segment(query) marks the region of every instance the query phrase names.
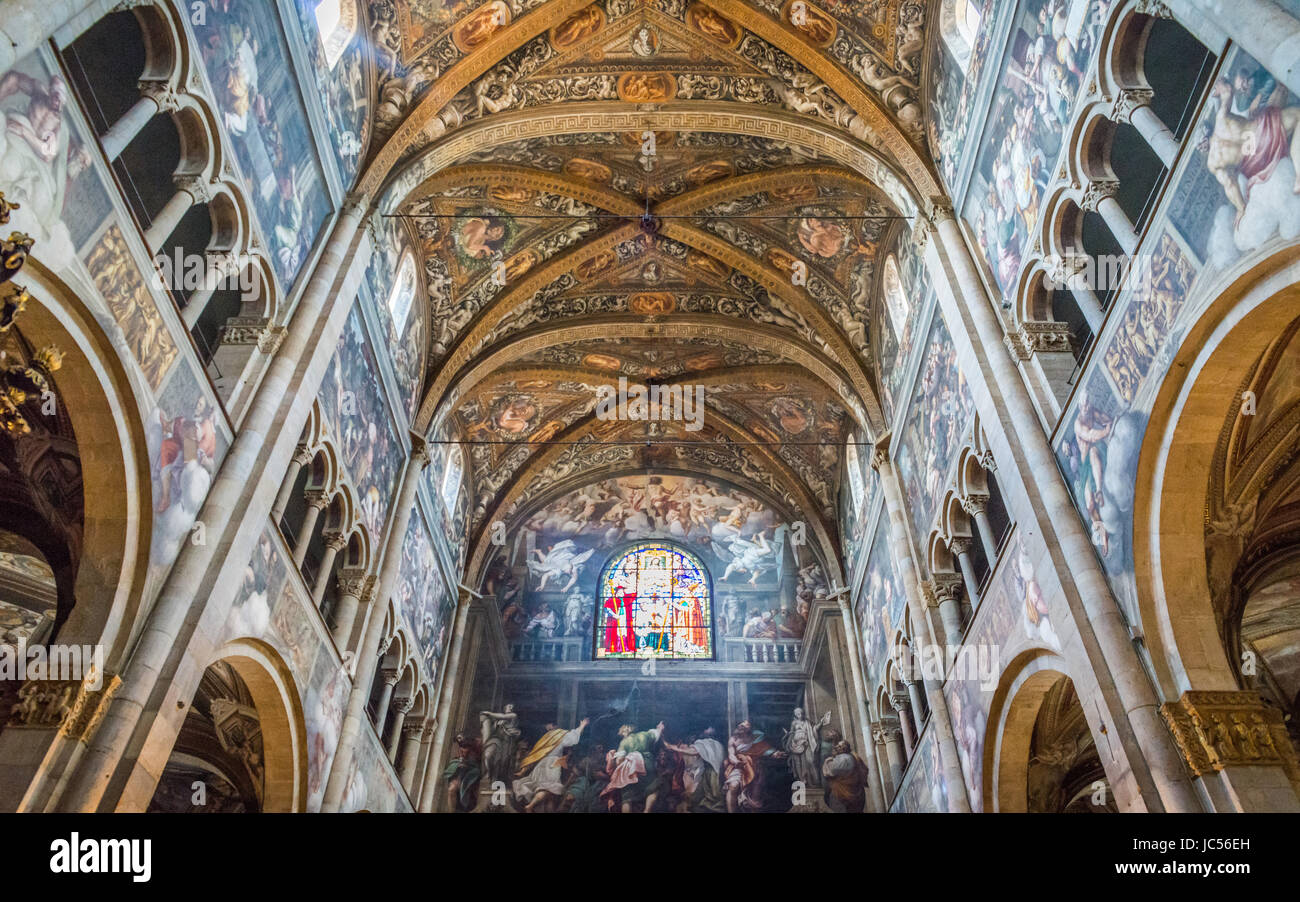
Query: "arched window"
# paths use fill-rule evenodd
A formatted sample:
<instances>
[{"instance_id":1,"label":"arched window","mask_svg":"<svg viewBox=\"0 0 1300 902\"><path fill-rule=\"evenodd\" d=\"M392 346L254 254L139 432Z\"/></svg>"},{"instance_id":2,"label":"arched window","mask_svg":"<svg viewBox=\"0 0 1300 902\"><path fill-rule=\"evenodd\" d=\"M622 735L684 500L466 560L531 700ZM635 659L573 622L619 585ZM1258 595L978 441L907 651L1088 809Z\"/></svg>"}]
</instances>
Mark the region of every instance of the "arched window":
<instances>
[{"instance_id":1,"label":"arched window","mask_svg":"<svg viewBox=\"0 0 1300 902\"><path fill-rule=\"evenodd\" d=\"M713 638L711 585L705 567L695 555L668 542L643 542L623 550L607 563L598 582L599 604L595 627L594 657L598 659L655 658L690 659L713 659Z\"/></svg>"},{"instance_id":2,"label":"arched window","mask_svg":"<svg viewBox=\"0 0 1300 902\"><path fill-rule=\"evenodd\" d=\"M314 12L327 65L333 69L355 35L357 26L357 10L354 0L322 0L316 6Z\"/></svg>"},{"instance_id":3,"label":"arched window","mask_svg":"<svg viewBox=\"0 0 1300 902\"><path fill-rule=\"evenodd\" d=\"M849 483L854 511L860 516L864 513L862 507L865 493L857 439L853 438L848 442L846 456L846 467L848 471Z\"/></svg>"},{"instance_id":4,"label":"arched window","mask_svg":"<svg viewBox=\"0 0 1300 902\"><path fill-rule=\"evenodd\" d=\"M943 39L963 74L968 71L979 31L986 11L983 6L987 0L943 0L940 11L940 28Z\"/></svg>"},{"instance_id":5,"label":"arched window","mask_svg":"<svg viewBox=\"0 0 1300 902\"><path fill-rule=\"evenodd\" d=\"M452 446L448 454L440 492L444 508L449 515L453 515L460 488L462 471L462 453L459 446Z\"/></svg>"},{"instance_id":6,"label":"arched window","mask_svg":"<svg viewBox=\"0 0 1300 902\"><path fill-rule=\"evenodd\" d=\"M393 321L395 333L400 335L405 331L416 288L414 255L407 250L399 266L398 273L386 302Z\"/></svg>"}]
</instances>

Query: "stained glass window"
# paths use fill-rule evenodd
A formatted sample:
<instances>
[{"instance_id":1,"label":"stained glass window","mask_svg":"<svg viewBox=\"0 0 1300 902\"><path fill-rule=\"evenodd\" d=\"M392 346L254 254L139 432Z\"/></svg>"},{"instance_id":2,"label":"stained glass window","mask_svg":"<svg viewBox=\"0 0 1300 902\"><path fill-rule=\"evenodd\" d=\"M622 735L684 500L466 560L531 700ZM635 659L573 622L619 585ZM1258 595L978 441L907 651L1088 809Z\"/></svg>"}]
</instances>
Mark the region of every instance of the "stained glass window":
<instances>
[{"instance_id":1,"label":"stained glass window","mask_svg":"<svg viewBox=\"0 0 1300 902\"><path fill-rule=\"evenodd\" d=\"M598 583L600 596L595 628L595 658L600 659L661 658L684 659L709 659L713 657L711 590L704 566L694 555L667 542L644 542L626 549L607 564Z\"/></svg>"}]
</instances>

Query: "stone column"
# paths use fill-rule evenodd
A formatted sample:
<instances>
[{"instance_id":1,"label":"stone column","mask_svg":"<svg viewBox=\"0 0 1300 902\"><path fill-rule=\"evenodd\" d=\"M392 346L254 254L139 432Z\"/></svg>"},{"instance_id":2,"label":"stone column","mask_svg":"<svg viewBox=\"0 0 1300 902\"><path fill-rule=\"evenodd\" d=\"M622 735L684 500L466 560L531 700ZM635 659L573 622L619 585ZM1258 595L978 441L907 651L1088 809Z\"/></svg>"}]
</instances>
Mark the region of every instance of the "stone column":
<instances>
[{"instance_id":1,"label":"stone column","mask_svg":"<svg viewBox=\"0 0 1300 902\"><path fill-rule=\"evenodd\" d=\"M269 515L272 523L278 527L286 509L298 476L303 466L307 465L312 459L312 453L305 446L300 446L291 460L284 480L278 493Z\"/></svg>"},{"instance_id":2,"label":"stone column","mask_svg":"<svg viewBox=\"0 0 1300 902\"><path fill-rule=\"evenodd\" d=\"M350 695L337 749L331 768L321 811L337 811L342 800L359 732L366 718L364 710L371 682L378 663L378 648L382 638L384 622L383 607L391 597L400 570L401 549L414 507L421 473L429 460L427 444L421 436L412 435L413 450L404 470L398 499L393 508L384 549L382 566L371 606L372 610L357 653L357 671Z\"/></svg>"},{"instance_id":3,"label":"stone column","mask_svg":"<svg viewBox=\"0 0 1300 902\"><path fill-rule=\"evenodd\" d=\"M209 202L213 196L211 186L200 178L195 176L181 176L176 179L177 191L154 218L144 237L145 243L151 252L158 253L163 248L181 220L192 206Z\"/></svg>"},{"instance_id":4,"label":"stone column","mask_svg":"<svg viewBox=\"0 0 1300 902\"><path fill-rule=\"evenodd\" d=\"M1172 170L1180 147L1178 140L1150 106L1154 91L1146 88L1124 88L1119 91L1111 111L1111 118L1117 122L1132 124L1152 149L1166 169Z\"/></svg>"},{"instance_id":5,"label":"stone column","mask_svg":"<svg viewBox=\"0 0 1300 902\"><path fill-rule=\"evenodd\" d=\"M857 719L861 730L855 738L862 743L864 749L869 745L870 739L868 724L870 719L867 707L867 699L871 697L865 669L860 655L861 643L857 630L857 624L853 617L846 593L839 595L839 604L846 648L845 653L850 665L850 676L853 682L857 706Z\"/></svg>"},{"instance_id":6,"label":"stone column","mask_svg":"<svg viewBox=\"0 0 1300 902\"><path fill-rule=\"evenodd\" d=\"M436 781L441 778L448 741L452 733L451 714L465 664L465 645L469 638L470 609L473 604L472 595L462 588L458 594L458 602L451 637L451 646L444 662L444 670L438 694L438 706L436 712L437 728L434 739L429 768L431 777ZM438 804L436 788L428 803L432 811Z\"/></svg>"},{"instance_id":7,"label":"stone column","mask_svg":"<svg viewBox=\"0 0 1300 902\"><path fill-rule=\"evenodd\" d=\"M920 690L915 680L905 680L903 682L906 688L910 702L910 708L914 715L918 731L919 732L921 728L921 713L923 709Z\"/></svg>"},{"instance_id":8,"label":"stone column","mask_svg":"<svg viewBox=\"0 0 1300 902\"><path fill-rule=\"evenodd\" d=\"M901 731L905 755L908 761L913 756L918 738L917 727L912 715L908 696L903 693L892 693L890 699L896 713Z\"/></svg>"},{"instance_id":9,"label":"stone column","mask_svg":"<svg viewBox=\"0 0 1300 902\"><path fill-rule=\"evenodd\" d=\"M936 574L930 585L945 633L945 645L956 648L960 645L964 627L964 623L960 603L960 593L961 577L950 573Z\"/></svg>"},{"instance_id":10,"label":"stone column","mask_svg":"<svg viewBox=\"0 0 1300 902\"><path fill-rule=\"evenodd\" d=\"M418 794L415 790L419 788L415 781L417 769L420 763L422 741L425 731L424 722L418 722L403 724L400 754L399 780L411 800L413 809L417 807L419 802Z\"/></svg>"},{"instance_id":11,"label":"stone column","mask_svg":"<svg viewBox=\"0 0 1300 902\"><path fill-rule=\"evenodd\" d=\"M361 568L344 568L340 573L338 584L338 601L333 612L331 633L340 654L346 653L362 597L368 586L369 578Z\"/></svg>"},{"instance_id":12,"label":"stone column","mask_svg":"<svg viewBox=\"0 0 1300 902\"><path fill-rule=\"evenodd\" d=\"M414 706L414 699L408 696L399 698L394 706L395 713L385 749L390 762L396 766L398 762L398 754L400 750L406 716Z\"/></svg>"},{"instance_id":13,"label":"stone column","mask_svg":"<svg viewBox=\"0 0 1300 902\"><path fill-rule=\"evenodd\" d=\"M421 768L416 780L419 786L417 809L420 813L432 813L436 802L437 785L442 773L435 765L433 758L434 739L437 731L437 722L426 716L420 751L422 763Z\"/></svg>"},{"instance_id":14,"label":"stone column","mask_svg":"<svg viewBox=\"0 0 1300 902\"><path fill-rule=\"evenodd\" d=\"M947 543L949 548L958 561L963 580L965 584L967 598L971 600L972 609L978 602L978 584L970 551L972 544L972 536L958 536L949 538Z\"/></svg>"},{"instance_id":15,"label":"stone column","mask_svg":"<svg viewBox=\"0 0 1300 902\"><path fill-rule=\"evenodd\" d=\"M56 806L59 811L95 810L113 782L125 794L127 780L138 780L131 793L133 801L146 805L158 778L138 766L148 732L156 727L161 741L154 748L170 748L181 725L177 704L187 704L202 674L196 653L216 649L240 585L236 575L252 556L272 500L311 409L303 400L315 397L355 294L343 290L338 278L353 271L358 281L363 273L365 240L357 229L369 201L362 197L348 201L334 223L315 267L297 303L284 340L258 386L228 452L211 485L198 517L207 527L208 541L203 544L183 543L157 595L124 671L122 688L110 705Z\"/></svg>"},{"instance_id":16,"label":"stone column","mask_svg":"<svg viewBox=\"0 0 1300 902\"><path fill-rule=\"evenodd\" d=\"M1138 786L1128 788L1129 802L1145 789L1158 796L1147 802L1168 811L1201 811L1171 739L1158 714L1156 694L1129 637L1128 630L1068 492L1027 391L1010 356L1000 350L1002 329L949 203L941 197L932 202L931 228L936 232L926 255L958 353L976 362L979 372L972 374L975 398L992 441L1005 440L1007 447L998 460L1011 460L1032 498L1026 498L1015 516L1027 538L1038 534L1052 565L1062 577L1063 605L1067 607L1087 649L1095 639L1099 655L1089 655L1099 689L1112 711L1111 718Z\"/></svg>"},{"instance_id":17,"label":"stone column","mask_svg":"<svg viewBox=\"0 0 1300 902\"><path fill-rule=\"evenodd\" d=\"M885 747L885 729L880 722L872 726L872 751L875 761L874 771L882 798L882 811L888 812L894 791L893 777Z\"/></svg>"},{"instance_id":18,"label":"stone column","mask_svg":"<svg viewBox=\"0 0 1300 902\"><path fill-rule=\"evenodd\" d=\"M217 289L230 284L233 279L238 286L237 277L242 269L241 263L246 263L230 252L205 253L207 262L202 286L189 295L181 312L181 316L187 330L194 329ZM257 318L253 323L264 327L270 324L265 319Z\"/></svg>"},{"instance_id":19,"label":"stone column","mask_svg":"<svg viewBox=\"0 0 1300 902\"><path fill-rule=\"evenodd\" d=\"M146 125L160 112L171 112L179 109L179 98L172 87L165 82L143 81L139 83L142 96L131 108L100 137L100 144L109 163L114 162Z\"/></svg>"},{"instance_id":20,"label":"stone column","mask_svg":"<svg viewBox=\"0 0 1300 902\"><path fill-rule=\"evenodd\" d=\"M315 607L321 608L330 577L339 552L346 548L348 543L347 537L336 532L328 535L325 540L325 551L315 581L312 591L312 602Z\"/></svg>"},{"instance_id":21,"label":"stone column","mask_svg":"<svg viewBox=\"0 0 1300 902\"><path fill-rule=\"evenodd\" d=\"M906 760L902 740L902 729L898 720L886 718L882 720L882 730L884 741L884 746L895 794L901 789L902 783L906 768Z\"/></svg>"},{"instance_id":22,"label":"stone column","mask_svg":"<svg viewBox=\"0 0 1300 902\"><path fill-rule=\"evenodd\" d=\"M296 537L293 552L293 560L296 567L301 568L311 541L320 514L327 505L329 500L323 491L311 490L305 493L308 505L304 520Z\"/></svg>"},{"instance_id":23,"label":"stone column","mask_svg":"<svg viewBox=\"0 0 1300 902\"><path fill-rule=\"evenodd\" d=\"M383 687L375 712L374 727L377 733L382 737L386 723L388 711L396 684L400 677L400 672L395 668L383 668L381 672Z\"/></svg>"},{"instance_id":24,"label":"stone column","mask_svg":"<svg viewBox=\"0 0 1300 902\"><path fill-rule=\"evenodd\" d=\"M1098 213L1106 223L1111 232L1125 254L1132 256L1136 253L1140 239L1133 224L1115 198L1118 188L1118 182L1111 179L1093 179L1085 186L1080 205L1083 210Z\"/></svg>"},{"instance_id":25,"label":"stone column","mask_svg":"<svg viewBox=\"0 0 1300 902\"><path fill-rule=\"evenodd\" d=\"M1055 256L1049 258L1047 275L1051 282L1053 288L1063 288L1072 294L1093 335L1099 334L1103 324L1104 314L1096 294L1086 277L1088 262L1086 255L1079 253L1071 253L1063 258Z\"/></svg>"},{"instance_id":26,"label":"stone column","mask_svg":"<svg viewBox=\"0 0 1300 902\"><path fill-rule=\"evenodd\" d=\"M998 551L992 528L987 515L987 505L990 497L986 495L971 495L960 499L961 507L973 520L988 562L992 569L998 558Z\"/></svg>"}]
</instances>

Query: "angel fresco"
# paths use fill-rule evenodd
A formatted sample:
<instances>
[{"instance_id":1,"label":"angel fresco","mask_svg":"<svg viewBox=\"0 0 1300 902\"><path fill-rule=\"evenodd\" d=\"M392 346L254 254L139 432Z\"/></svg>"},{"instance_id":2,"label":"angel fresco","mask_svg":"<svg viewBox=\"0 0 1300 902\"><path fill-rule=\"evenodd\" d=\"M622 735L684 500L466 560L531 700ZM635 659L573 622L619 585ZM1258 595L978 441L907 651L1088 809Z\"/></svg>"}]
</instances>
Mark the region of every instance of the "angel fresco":
<instances>
[{"instance_id":1,"label":"angel fresco","mask_svg":"<svg viewBox=\"0 0 1300 902\"><path fill-rule=\"evenodd\" d=\"M544 552L539 549L535 549L536 560L528 560L529 573L539 579L537 591L544 591L549 580L568 576L569 580L561 591L568 592L577 581L584 564L594 554L594 549L588 549L584 552L578 552L576 543L567 539L552 545Z\"/></svg>"},{"instance_id":2,"label":"angel fresco","mask_svg":"<svg viewBox=\"0 0 1300 902\"><path fill-rule=\"evenodd\" d=\"M464 218L458 221L454 234L456 245L460 252L471 259L481 260L500 253L504 247L508 229L506 222L500 217L492 215L479 215Z\"/></svg>"}]
</instances>

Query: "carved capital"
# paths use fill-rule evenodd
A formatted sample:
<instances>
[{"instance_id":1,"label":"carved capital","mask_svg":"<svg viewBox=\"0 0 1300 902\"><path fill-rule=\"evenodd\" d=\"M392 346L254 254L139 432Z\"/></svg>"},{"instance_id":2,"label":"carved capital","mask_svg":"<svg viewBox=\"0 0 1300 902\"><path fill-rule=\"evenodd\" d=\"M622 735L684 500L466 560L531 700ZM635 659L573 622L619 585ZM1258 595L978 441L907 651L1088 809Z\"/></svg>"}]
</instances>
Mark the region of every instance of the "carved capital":
<instances>
[{"instance_id":1,"label":"carved capital","mask_svg":"<svg viewBox=\"0 0 1300 902\"><path fill-rule=\"evenodd\" d=\"M1040 352L1069 352L1071 347L1071 338L1068 324L1053 322L1027 322L1020 325L1020 329L1004 336L1004 341L1014 357L1023 361L1031 359L1034 354Z\"/></svg>"},{"instance_id":2,"label":"carved capital","mask_svg":"<svg viewBox=\"0 0 1300 902\"><path fill-rule=\"evenodd\" d=\"M930 210L927 218L930 225L937 226L943 222L955 220L955 212L952 202L947 196L937 195L930 198Z\"/></svg>"},{"instance_id":3,"label":"carved capital","mask_svg":"<svg viewBox=\"0 0 1300 902\"><path fill-rule=\"evenodd\" d=\"M900 692L890 694L890 700L896 711L902 711L910 708L910 698L906 693Z\"/></svg>"},{"instance_id":4,"label":"carved capital","mask_svg":"<svg viewBox=\"0 0 1300 902\"><path fill-rule=\"evenodd\" d=\"M400 677L400 672L394 668L384 668L380 671L384 684L390 686L395 686Z\"/></svg>"},{"instance_id":5,"label":"carved capital","mask_svg":"<svg viewBox=\"0 0 1300 902\"><path fill-rule=\"evenodd\" d=\"M977 453L977 460L984 469L991 472L996 472L997 468L996 462L993 453L990 449L986 449Z\"/></svg>"},{"instance_id":6,"label":"carved capital","mask_svg":"<svg viewBox=\"0 0 1300 902\"><path fill-rule=\"evenodd\" d=\"M330 499L326 492L319 490L309 490L304 493L305 499L309 507L313 507L322 510L328 505Z\"/></svg>"},{"instance_id":7,"label":"carved capital","mask_svg":"<svg viewBox=\"0 0 1300 902\"><path fill-rule=\"evenodd\" d=\"M169 82L150 80L139 82L139 89L142 95L149 98L157 105L159 112L174 112L180 108L180 96Z\"/></svg>"},{"instance_id":8,"label":"carved capital","mask_svg":"<svg viewBox=\"0 0 1300 902\"><path fill-rule=\"evenodd\" d=\"M887 465L889 461L889 457L887 449L876 447L873 451L871 459L871 466L878 471Z\"/></svg>"},{"instance_id":9,"label":"carved capital","mask_svg":"<svg viewBox=\"0 0 1300 902\"><path fill-rule=\"evenodd\" d=\"M219 343L229 345L247 345L260 344L268 329L269 319L261 317L230 317L221 328L219 335Z\"/></svg>"},{"instance_id":10,"label":"carved capital","mask_svg":"<svg viewBox=\"0 0 1300 902\"><path fill-rule=\"evenodd\" d=\"M1280 712L1264 705L1259 696L1252 691L1188 691L1177 701L1162 705L1161 712L1191 770L1198 776L1237 766L1277 766L1283 768L1293 781L1300 777L1300 763L1288 737Z\"/></svg>"},{"instance_id":11,"label":"carved capital","mask_svg":"<svg viewBox=\"0 0 1300 902\"><path fill-rule=\"evenodd\" d=\"M368 583L371 578L366 575L364 571L356 568L346 568L341 570L338 580L338 591L341 596L349 596L360 599L368 587Z\"/></svg>"},{"instance_id":12,"label":"carved capital","mask_svg":"<svg viewBox=\"0 0 1300 902\"><path fill-rule=\"evenodd\" d=\"M989 496L984 494L970 494L959 499L961 506L966 513L973 516L986 511L989 500Z\"/></svg>"},{"instance_id":13,"label":"carved capital","mask_svg":"<svg viewBox=\"0 0 1300 902\"><path fill-rule=\"evenodd\" d=\"M288 330L282 326L268 326L262 333L257 342L258 349L261 353L269 355L275 353L282 343Z\"/></svg>"},{"instance_id":14,"label":"carved capital","mask_svg":"<svg viewBox=\"0 0 1300 902\"><path fill-rule=\"evenodd\" d=\"M962 579L960 575L953 573L936 573L932 583L937 606L949 601L959 601L962 588Z\"/></svg>"},{"instance_id":15,"label":"carved capital","mask_svg":"<svg viewBox=\"0 0 1300 902\"><path fill-rule=\"evenodd\" d=\"M326 548L332 550L336 553L341 551L347 547L350 538L338 532L331 532L323 536Z\"/></svg>"},{"instance_id":16,"label":"carved capital","mask_svg":"<svg viewBox=\"0 0 1300 902\"><path fill-rule=\"evenodd\" d=\"M1105 198L1113 198L1118 190L1118 180L1108 179L1091 179L1085 186L1079 204L1082 209L1089 212L1097 212L1100 205Z\"/></svg>"},{"instance_id":17,"label":"carved capital","mask_svg":"<svg viewBox=\"0 0 1300 902\"><path fill-rule=\"evenodd\" d=\"M427 466L430 460L430 450L428 441L421 435L411 431L410 436L412 445L411 456L412 462L421 470Z\"/></svg>"},{"instance_id":18,"label":"carved capital","mask_svg":"<svg viewBox=\"0 0 1300 902\"><path fill-rule=\"evenodd\" d=\"M178 189L186 192L191 196L195 205L206 203L210 201L214 195L213 185L201 177L195 176L181 176L175 179L175 183Z\"/></svg>"},{"instance_id":19,"label":"carved capital","mask_svg":"<svg viewBox=\"0 0 1300 902\"><path fill-rule=\"evenodd\" d=\"M1159 0L1140 0L1134 8L1134 12L1156 18L1170 19L1174 19L1174 16L1170 9L1164 3Z\"/></svg>"},{"instance_id":20,"label":"carved capital","mask_svg":"<svg viewBox=\"0 0 1300 902\"><path fill-rule=\"evenodd\" d=\"M414 699L410 697L402 697L394 701L394 706L397 712L404 715L408 713L414 707Z\"/></svg>"},{"instance_id":21,"label":"carved capital","mask_svg":"<svg viewBox=\"0 0 1300 902\"><path fill-rule=\"evenodd\" d=\"M1148 88L1124 88L1119 91L1112 106L1111 118L1117 122L1124 123L1130 123L1133 112L1139 107L1149 105L1153 98L1154 92Z\"/></svg>"},{"instance_id":22,"label":"carved capital","mask_svg":"<svg viewBox=\"0 0 1300 902\"><path fill-rule=\"evenodd\" d=\"M417 720L403 724L402 732L403 738L407 740L418 740L422 738L425 732L425 724L421 721Z\"/></svg>"},{"instance_id":23,"label":"carved capital","mask_svg":"<svg viewBox=\"0 0 1300 902\"><path fill-rule=\"evenodd\" d=\"M969 536L957 536L948 539L947 544L954 555L959 556L969 553L972 546L972 538Z\"/></svg>"}]
</instances>

